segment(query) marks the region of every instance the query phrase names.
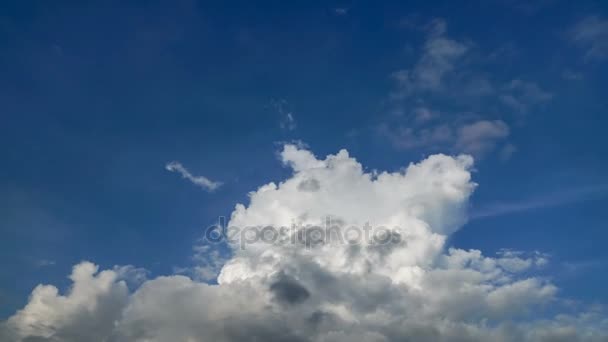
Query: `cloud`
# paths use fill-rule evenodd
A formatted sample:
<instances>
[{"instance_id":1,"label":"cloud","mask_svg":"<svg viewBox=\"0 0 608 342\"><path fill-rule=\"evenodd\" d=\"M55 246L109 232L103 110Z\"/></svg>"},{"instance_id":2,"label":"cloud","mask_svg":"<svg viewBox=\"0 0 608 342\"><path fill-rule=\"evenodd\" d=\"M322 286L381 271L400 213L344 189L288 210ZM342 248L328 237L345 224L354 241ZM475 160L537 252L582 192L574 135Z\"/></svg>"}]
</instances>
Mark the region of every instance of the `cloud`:
<instances>
[{"instance_id":1,"label":"cloud","mask_svg":"<svg viewBox=\"0 0 608 342\"><path fill-rule=\"evenodd\" d=\"M189 180L194 184L208 191L214 191L222 185L222 182L212 181L207 178L203 176L193 176L179 161L173 161L165 165L166 170L179 173L183 178Z\"/></svg>"},{"instance_id":2,"label":"cloud","mask_svg":"<svg viewBox=\"0 0 608 342\"><path fill-rule=\"evenodd\" d=\"M481 120L459 127L456 143L457 148L466 153L477 155L479 155L493 148L497 140L505 138L509 135L509 127L501 120L490 121L486 120Z\"/></svg>"},{"instance_id":3,"label":"cloud","mask_svg":"<svg viewBox=\"0 0 608 342\"><path fill-rule=\"evenodd\" d=\"M333 9L333 11L336 15L341 16L347 15L349 11L349 8L345 7L337 7Z\"/></svg>"},{"instance_id":4,"label":"cloud","mask_svg":"<svg viewBox=\"0 0 608 342\"><path fill-rule=\"evenodd\" d=\"M544 90L539 86L536 83L523 81L519 79L512 80L504 87L505 91L500 97L501 101L508 106L520 113L526 113L531 106L541 104L551 100L554 96L549 92Z\"/></svg>"},{"instance_id":5,"label":"cloud","mask_svg":"<svg viewBox=\"0 0 608 342\"><path fill-rule=\"evenodd\" d=\"M404 126L390 127L387 125L381 125L377 128L381 134L389 137L395 147L405 149L420 148L433 150L446 149L457 152L465 152L479 157L493 149L501 141L507 138L510 132L508 125L500 120L478 120L466 123L458 123L450 124L440 123L427 127L402 127Z\"/></svg>"},{"instance_id":6,"label":"cloud","mask_svg":"<svg viewBox=\"0 0 608 342\"><path fill-rule=\"evenodd\" d=\"M62 296L54 286L38 286L33 292L27 305L0 326L0 339L9 341L230 341L254 340L285 341L548 341L560 338L570 341L598 341L607 339L608 328L601 312L588 311L562 314L554 317L540 313L557 300L557 287L544 278L533 275L544 255L504 250L494 257L484 256L480 250L448 248L447 241L466 222L468 201L477 185L470 178L474 160L469 156L433 155L396 172L364 172L365 168L344 150L320 159L310 151L294 145L284 145L280 159L293 173L281 182L264 184L249 194L249 203L235 205L228 227L289 226L298 223L295 235L307 234L329 216L338 232L368 223L373 227L384 227L400 238L387 244L376 244L364 239L356 243L332 243L322 240L316 244L294 242L272 243L256 240L244 245L231 243L233 255L221 269L215 286L180 275L164 276L145 281L130 292L116 269L99 272L95 265L85 262L73 267L71 288Z\"/></svg>"},{"instance_id":7,"label":"cloud","mask_svg":"<svg viewBox=\"0 0 608 342\"><path fill-rule=\"evenodd\" d=\"M84 262L75 266L70 277L73 285L65 296L59 294L56 287L49 285L39 285L32 292L27 305L4 323L5 329L0 328L0 340L7 341L25 341L26 337L38 338L30 341L53 341L104 340L113 329L114 321L128 302L128 292L126 284L119 280L117 272L110 270L98 271L98 266L88 262Z\"/></svg>"},{"instance_id":8,"label":"cloud","mask_svg":"<svg viewBox=\"0 0 608 342\"><path fill-rule=\"evenodd\" d=\"M584 78L584 74L583 73L567 69L563 71L561 76L562 76L563 79L573 81L579 81L583 79Z\"/></svg>"},{"instance_id":9,"label":"cloud","mask_svg":"<svg viewBox=\"0 0 608 342\"><path fill-rule=\"evenodd\" d=\"M54 260L44 259L39 259L41 260L37 260L35 263L37 267L45 267L52 266L56 265L56 262Z\"/></svg>"},{"instance_id":10,"label":"cloud","mask_svg":"<svg viewBox=\"0 0 608 342\"><path fill-rule=\"evenodd\" d=\"M506 143L503 147L500 152L499 158L503 161L503 162L509 160L512 156L517 150L516 146L510 143Z\"/></svg>"},{"instance_id":11,"label":"cloud","mask_svg":"<svg viewBox=\"0 0 608 342\"><path fill-rule=\"evenodd\" d=\"M415 16L403 19L400 26L424 31L425 38L418 58L411 67L396 70L389 75L395 83L385 103L389 115L377 128L376 132L389 139L397 149L421 149L427 152L446 150L455 153L470 153L478 158L486 156L496 148L500 148L499 157L505 160L513 151L507 139L510 133L509 118L505 113L526 114L536 107L548 103L554 95L534 82L516 78L502 81L496 80L484 70L483 65L490 63L502 63L502 59L497 58L495 53L484 59L476 44L466 39L454 39L448 35L447 24L443 19L435 19L426 25L419 25L419 19Z\"/></svg>"},{"instance_id":12,"label":"cloud","mask_svg":"<svg viewBox=\"0 0 608 342\"><path fill-rule=\"evenodd\" d=\"M293 113L289 108L289 103L284 99L274 100L274 98L271 102L272 106L280 116L280 120L279 124L281 129L287 131L291 131L295 130L297 126L296 124L295 117Z\"/></svg>"},{"instance_id":13,"label":"cloud","mask_svg":"<svg viewBox=\"0 0 608 342\"><path fill-rule=\"evenodd\" d=\"M573 43L577 44L585 49L585 60L600 60L608 57L608 20L600 17L592 15L585 18L580 21L572 27L568 33L568 37Z\"/></svg>"},{"instance_id":14,"label":"cloud","mask_svg":"<svg viewBox=\"0 0 608 342\"><path fill-rule=\"evenodd\" d=\"M454 138L453 128L450 125L444 124L433 126L426 128L421 128L405 126L391 126L387 124L381 124L378 128L378 132L382 135L387 136L391 141L395 147L402 149L424 148L427 149L438 149L448 144L453 142Z\"/></svg>"},{"instance_id":15,"label":"cloud","mask_svg":"<svg viewBox=\"0 0 608 342\"><path fill-rule=\"evenodd\" d=\"M421 123L427 122L436 118L439 117L439 113L436 111L426 107L418 107L414 109L414 111L415 121Z\"/></svg>"},{"instance_id":16,"label":"cloud","mask_svg":"<svg viewBox=\"0 0 608 342\"><path fill-rule=\"evenodd\" d=\"M510 202L506 202L496 203L485 206L473 211L472 215L472 219L478 219L488 217L493 217L522 212L538 209L554 207L589 200L597 196L605 195L608 191L608 185L603 184L598 185L584 186L563 190L559 192L544 195L536 197Z\"/></svg>"},{"instance_id":17,"label":"cloud","mask_svg":"<svg viewBox=\"0 0 608 342\"><path fill-rule=\"evenodd\" d=\"M444 20L440 19L435 19L427 26L427 39L422 48L422 53L419 60L412 69L404 69L393 72L391 76L396 82L398 86L397 90L391 94L395 98L403 98L419 91L437 91L443 89L443 79L446 74L454 69L456 62L469 50L468 46L455 40L450 39L445 36L446 28L446 24Z\"/></svg>"}]
</instances>

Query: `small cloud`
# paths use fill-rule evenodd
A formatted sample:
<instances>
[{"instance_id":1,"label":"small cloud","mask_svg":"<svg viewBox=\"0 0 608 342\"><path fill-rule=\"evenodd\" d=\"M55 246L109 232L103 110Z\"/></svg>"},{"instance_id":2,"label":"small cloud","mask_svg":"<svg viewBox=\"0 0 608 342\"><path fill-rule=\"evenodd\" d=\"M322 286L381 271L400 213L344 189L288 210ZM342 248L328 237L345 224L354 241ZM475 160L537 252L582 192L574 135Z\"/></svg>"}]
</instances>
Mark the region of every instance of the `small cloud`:
<instances>
[{"instance_id":1,"label":"small cloud","mask_svg":"<svg viewBox=\"0 0 608 342\"><path fill-rule=\"evenodd\" d=\"M56 262L53 260L43 259L36 261L36 266L39 267L45 267L52 266L56 265Z\"/></svg>"},{"instance_id":2,"label":"small cloud","mask_svg":"<svg viewBox=\"0 0 608 342\"><path fill-rule=\"evenodd\" d=\"M222 184L221 182L213 181L203 176L193 176L179 161L173 161L165 165L166 170L179 173L183 178L189 180L194 184L208 191L213 191L220 187Z\"/></svg>"},{"instance_id":3,"label":"small cloud","mask_svg":"<svg viewBox=\"0 0 608 342\"><path fill-rule=\"evenodd\" d=\"M461 126L458 130L456 145L460 151L478 156L494 148L497 141L506 138L509 134L509 126L500 120L491 121L485 120L481 120L465 125Z\"/></svg>"},{"instance_id":4,"label":"small cloud","mask_svg":"<svg viewBox=\"0 0 608 342\"><path fill-rule=\"evenodd\" d=\"M439 113L428 108L424 107L418 107L414 109L415 122L421 123L429 121L438 117Z\"/></svg>"},{"instance_id":5,"label":"small cloud","mask_svg":"<svg viewBox=\"0 0 608 342\"><path fill-rule=\"evenodd\" d=\"M517 151L517 147L514 145L510 143L506 143L508 144L504 145L500 152L500 158L502 161L506 161L510 159L515 152Z\"/></svg>"},{"instance_id":6,"label":"small cloud","mask_svg":"<svg viewBox=\"0 0 608 342\"><path fill-rule=\"evenodd\" d=\"M334 8L333 11L336 15L341 16L347 15L350 9L346 7L336 7L338 8Z\"/></svg>"},{"instance_id":7,"label":"small cloud","mask_svg":"<svg viewBox=\"0 0 608 342\"><path fill-rule=\"evenodd\" d=\"M553 94L543 89L537 84L533 82L529 82L518 79L513 79L503 87L505 92L499 98L504 104L521 113L526 113L531 106L538 105L549 101L553 98Z\"/></svg>"},{"instance_id":8,"label":"small cloud","mask_svg":"<svg viewBox=\"0 0 608 342\"><path fill-rule=\"evenodd\" d=\"M283 121L281 123L281 128L284 129L285 129L290 131L295 129L296 127L296 125L294 117L292 113L290 112L288 112L285 116Z\"/></svg>"},{"instance_id":9,"label":"small cloud","mask_svg":"<svg viewBox=\"0 0 608 342\"><path fill-rule=\"evenodd\" d=\"M281 129L288 131L292 131L296 129L296 123L295 118L293 113L289 107L289 103L284 99L275 100L271 100L271 105L276 111L280 116L280 120L279 124Z\"/></svg>"},{"instance_id":10,"label":"small cloud","mask_svg":"<svg viewBox=\"0 0 608 342\"><path fill-rule=\"evenodd\" d=\"M445 123L438 123L425 127L415 127L398 125L394 127L387 124L383 124L377 127L378 134L388 137L396 148L405 149L421 148L428 150L435 150L441 148L446 148L459 153L467 153L479 157L494 149L497 143L507 137L510 131L508 125L500 120L479 120L462 124L453 123L449 124Z\"/></svg>"},{"instance_id":11,"label":"small cloud","mask_svg":"<svg viewBox=\"0 0 608 342\"><path fill-rule=\"evenodd\" d=\"M392 92L391 97L394 99L403 99L410 96L414 93L429 91L441 91L444 87L444 82L447 75L453 72L457 64L470 49L469 45L446 37L447 23L441 19L434 19L423 28L428 36L423 46L423 52L414 66L410 69L403 69L395 71L389 76L396 82L397 89Z\"/></svg>"},{"instance_id":12,"label":"small cloud","mask_svg":"<svg viewBox=\"0 0 608 342\"><path fill-rule=\"evenodd\" d=\"M584 77L582 73L574 71L567 69L562 72L562 78L566 80L577 81L582 80Z\"/></svg>"},{"instance_id":13,"label":"small cloud","mask_svg":"<svg viewBox=\"0 0 608 342\"><path fill-rule=\"evenodd\" d=\"M576 24L568 33L569 40L580 46L586 50L584 58L587 60L598 60L608 57L608 20L597 16L588 16Z\"/></svg>"},{"instance_id":14,"label":"small cloud","mask_svg":"<svg viewBox=\"0 0 608 342\"><path fill-rule=\"evenodd\" d=\"M553 96L551 93L544 90L539 86L536 83L523 81L519 79L514 79L507 85L507 89L517 93L525 100L532 103L538 103L547 101L551 100Z\"/></svg>"},{"instance_id":15,"label":"small cloud","mask_svg":"<svg viewBox=\"0 0 608 342\"><path fill-rule=\"evenodd\" d=\"M419 129L402 125L394 126L384 123L377 127L378 134L385 136L389 139L396 148L401 149L405 149L422 148L426 149L439 147L453 140L453 134L452 129L449 125L443 124Z\"/></svg>"}]
</instances>

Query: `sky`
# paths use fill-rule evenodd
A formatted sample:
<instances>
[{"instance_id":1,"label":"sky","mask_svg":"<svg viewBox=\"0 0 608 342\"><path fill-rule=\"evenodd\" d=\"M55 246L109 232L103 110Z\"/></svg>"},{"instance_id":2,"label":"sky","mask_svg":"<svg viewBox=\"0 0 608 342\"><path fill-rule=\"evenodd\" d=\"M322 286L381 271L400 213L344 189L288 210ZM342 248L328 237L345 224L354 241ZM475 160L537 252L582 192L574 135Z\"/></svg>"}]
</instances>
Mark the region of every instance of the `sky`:
<instances>
[{"instance_id":1,"label":"sky","mask_svg":"<svg viewBox=\"0 0 608 342\"><path fill-rule=\"evenodd\" d=\"M109 1L1 1L0 13L0 337L10 341L144 341L234 341L246 336L272 340L333 341L453 340L608 341L607 275L608 135L608 6L604 1L514 0L469 1L213 2L190 0L158 1ZM206 241L204 233L222 217L236 227L319 223L330 216L342 224L394 226L402 242L390 248L335 246L283 246Z\"/></svg>"}]
</instances>

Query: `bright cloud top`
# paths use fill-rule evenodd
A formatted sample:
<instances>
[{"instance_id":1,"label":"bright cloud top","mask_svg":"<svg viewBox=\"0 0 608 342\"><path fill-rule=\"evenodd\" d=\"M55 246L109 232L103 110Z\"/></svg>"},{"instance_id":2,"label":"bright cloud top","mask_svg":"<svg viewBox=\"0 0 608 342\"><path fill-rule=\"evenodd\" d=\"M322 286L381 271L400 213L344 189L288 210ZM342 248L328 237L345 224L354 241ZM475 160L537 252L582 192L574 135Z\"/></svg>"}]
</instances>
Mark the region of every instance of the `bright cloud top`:
<instances>
[{"instance_id":1,"label":"bright cloud top","mask_svg":"<svg viewBox=\"0 0 608 342\"><path fill-rule=\"evenodd\" d=\"M401 237L398 243L382 245L366 244L272 244L252 243L242 248L233 248L234 255L221 269L216 286L202 283L178 274L146 281L130 294L119 271L114 270L98 271L95 265L85 262L75 266L71 278L74 286L63 296L55 287L39 285L33 292L27 305L8 320L0 330L1 340L34 341L228 341L255 340L284 341L603 341L608 338L606 322L600 313L592 310L549 317L542 310L556 302L556 286L533 273L547 263L546 255L505 250L495 257L487 257L477 250L463 250L446 246L447 238L465 223L468 200L477 185L471 181L472 157L435 155L397 172L369 172L344 150L320 160L308 150L292 145L285 145L280 155L282 162L293 170L292 176L282 182L266 184L251 192L249 205L238 204L232 214L229 226L281 226L299 223L302 234L329 215L340 229L367 223L388 227Z\"/></svg>"}]
</instances>

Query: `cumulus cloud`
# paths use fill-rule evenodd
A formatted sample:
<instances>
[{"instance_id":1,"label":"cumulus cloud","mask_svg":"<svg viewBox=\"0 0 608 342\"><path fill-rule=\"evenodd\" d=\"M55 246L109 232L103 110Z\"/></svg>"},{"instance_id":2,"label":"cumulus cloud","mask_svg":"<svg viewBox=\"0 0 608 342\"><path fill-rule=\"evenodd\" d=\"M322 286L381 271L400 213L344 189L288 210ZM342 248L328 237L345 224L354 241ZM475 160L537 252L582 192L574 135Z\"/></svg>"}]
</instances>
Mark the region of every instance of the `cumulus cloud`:
<instances>
[{"instance_id":1,"label":"cumulus cloud","mask_svg":"<svg viewBox=\"0 0 608 342\"><path fill-rule=\"evenodd\" d=\"M203 176L195 176L190 173L179 161L173 161L165 165L166 170L179 173L182 177L190 181L194 184L208 191L213 191L220 187L222 184L221 182L213 181Z\"/></svg>"},{"instance_id":2,"label":"cumulus cloud","mask_svg":"<svg viewBox=\"0 0 608 342\"><path fill-rule=\"evenodd\" d=\"M329 244L322 240L318 244L288 243L269 243L258 239L244 245L232 245L233 255L221 268L216 286L179 275L171 275L145 281L130 294L116 269L99 272L95 265L85 262L75 266L71 277L73 284L64 296L54 287L41 285L34 290L28 304L2 325L0 333L3 340L20 341L277 341L600 341L608 339L606 321L600 312L565 313L556 317L540 316L540 310L556 301L557 286L534 274L535 269L545 263L542 255L505 250L493 257L485 256L478 250L465 250L447 246L448 238L466 222L468 201L477 185L470 179L473 160L470 156L433 155L396 172L369 172L345 150L321 159L299 146L285 145L280 155L282 162L293 170L292 176L278 183L267 183L249 194L249 204L236 204L228 225L238 227L288 226L297 223L295 234L307 233L327 217L331 217L338 232L368 223L374 227L384 227L400 238L388 244L375 244L365 240L354 243Z\"/></svg>"},{"instance_id":3,"label":"cumulus cloud","mask_svg":"<svg viewBox=\"0 0 608 342\"><path fill-rule=\"evenodd\" d=\"M125 282L120 280L118 271L110 270L98 271L98 266L88 262L84 262L75 266L70 277L73 284L66 295L61 295L56 287L49 285L39 285L31 293L28 304L5 322L0 330L1 341L102 341L112 332L114 321L128 302L128 290Z\"/></svg>"}]
</instances>

